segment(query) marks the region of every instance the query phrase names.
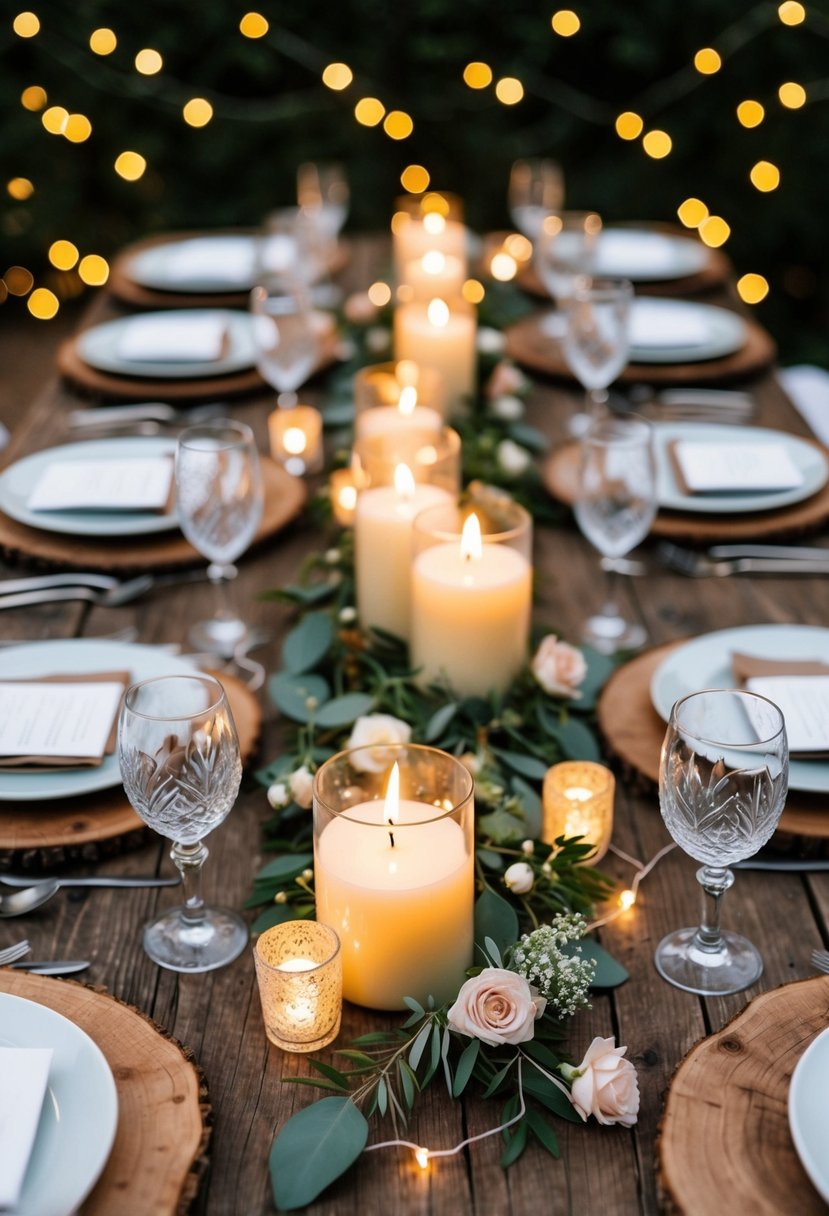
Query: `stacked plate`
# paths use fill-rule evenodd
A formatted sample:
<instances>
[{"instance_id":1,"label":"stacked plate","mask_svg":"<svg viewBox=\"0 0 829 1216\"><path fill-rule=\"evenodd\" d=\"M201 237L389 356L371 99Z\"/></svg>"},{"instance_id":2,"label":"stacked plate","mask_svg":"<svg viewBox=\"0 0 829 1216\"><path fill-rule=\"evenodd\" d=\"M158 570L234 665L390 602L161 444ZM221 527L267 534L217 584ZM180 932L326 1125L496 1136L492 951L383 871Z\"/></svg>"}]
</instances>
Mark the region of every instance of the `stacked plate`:
<instances>
[{"instance_id":1,"label":"stacked plate","mask_svg":"<svg viewBox=\"0 0 829 1216\"><path fill-rule=\"evenodd\" d=\"M199 380L249 371L256 366L256 354L250 318L246 312L224 309L186 309L173 312L145 313L138 316L124 317L89 328L79 335L75 348L80 359L94 370L112 375L169 381ZM217 357L207 360L192 359L184 348L179 356L160 359L128 357L121 353L137 326L146 328L148 323L157 322L160 330L169 333L172 327L179 326L184 334L189 326L219 326L224 330L225 344Z\"/></svg>"}]
</instances>

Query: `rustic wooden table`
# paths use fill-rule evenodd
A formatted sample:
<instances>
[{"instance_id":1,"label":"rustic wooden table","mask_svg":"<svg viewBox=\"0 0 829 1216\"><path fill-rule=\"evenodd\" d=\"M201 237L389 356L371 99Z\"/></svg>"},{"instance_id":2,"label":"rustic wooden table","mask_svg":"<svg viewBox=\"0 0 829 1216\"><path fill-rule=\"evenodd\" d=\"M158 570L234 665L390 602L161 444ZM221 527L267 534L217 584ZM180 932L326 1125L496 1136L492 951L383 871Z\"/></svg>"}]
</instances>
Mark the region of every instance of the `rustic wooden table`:
<instances>
[{"instance_id":1,"label":"rustic wooden table","mask_svg":"<svg viewBox=\"0 0 829 1216\"><path fill-rule=\"evenodd\" d=\"M502 1173L495 1143L484 1141L422 1173L407 1152L368 1155L314 1206L315 1213L529 1214L538 1210L624 1216L661 1210L655 1146L666 1089L680 1060L698 1040L723 1026L758 992L810 975L809 950L829 941L829 874L740 873L725 903L725 923L746 932L764 954L765 972L756 988L727 999L697 999L662 982L653 965L654 946L669 929L697 922L698 894L694 863L676 850L644 880L637 905L600 931L601 941L630 971L630 980L573 1021L572 1048L576 1058L595 1034L616 1035L638 1068L642 1099L639 1121L633 1129L561 1126L562 1159L556 1162L532 1144L516 1168ZM164 1029L191 1048L206 1076L214 1119L209 1168L195 1209L219 1216L272 1212L267 1156L276 1130L313 1095L301 1087L280 1085L281 1076L306 1070L306 1062L270 1047L264 1035L251 955L214 974L183 978L160 970L143 955L140 929L147 918L176 899L173 891L66 891L26 919L0 922L0 948L26 934L38 957L88 957L93 961L87 979L150 1014ZM655 567L647 577L628 579L623 595L656 644L729 626L773 622L825 625L829 615L829 580L819 577L688 580ZM71 604L0 613L0 638L21 640L100 635L133 624L142 643L185 643L189 623L204 607L203 589L167 589L125 608L104 609ZM535 542L540 621L575 641L582 620L601 596L597 557L569 520L556 527L538 527ZM261 864L260 825L269 812L262 789L247 787L227 822L210 837L205 884L207 899L240 907ZM257 594L291 579L319 536L301 519L265 548L242 559L237 590L249 620L273 631L273 641L255 656L274 669L289 615L285 607L257 600ZM434 1147L450 1145L486 1129L498 1116L492 1105L470 1098L452 1105L436 1084L419 1104L411 1138ZM648 860L668 841L654 793L621 781L617 788L615 843L632 856ZM13 437L7 460L69 438L64 414L82 401L55 381L28 408ZM532 419L559 439L576 401L567 389L546 384L533 390ZM172 869L163 842L153 839L143 847L100 860L89 872L130 873ZM759 421L806 432L771 374L751 386L759 403ZM232 414L250 423L265 451L270 394L233 403ZM262 693L264 717L260 756L270 760L278 749L279 723ZM373 250L357 245L347 277L354 284L370 282ZM346 1008L344 1038L377 1025L373 1014ZM609 856L605 868L627 886L630 867ZM89 312L94 319L116 314L115 306L101 297ZM791 1151L792 1186L811 1187ZM138 1216L124 1195L120 1212Z\"/></svg>"}]
</instances>

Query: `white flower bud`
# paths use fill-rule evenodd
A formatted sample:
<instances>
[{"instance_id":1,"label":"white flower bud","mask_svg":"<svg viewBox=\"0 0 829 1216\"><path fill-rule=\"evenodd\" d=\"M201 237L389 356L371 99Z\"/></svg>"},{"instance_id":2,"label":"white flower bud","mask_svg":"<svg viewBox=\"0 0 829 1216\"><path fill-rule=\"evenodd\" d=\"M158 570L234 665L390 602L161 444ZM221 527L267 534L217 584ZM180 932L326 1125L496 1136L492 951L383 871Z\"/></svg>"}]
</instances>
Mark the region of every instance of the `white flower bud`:
<instances>
[{"instance_id":1,"label":"white flower bud","mask_svg":"<svg viewBox=\"0 0 829 1216\"><path fill-rule=\"evenodd\" d=\"M277 810L283 808L290 801L290 796L287 785L283 782L278 782L273 784L268 788L266 796L269 803L272 808Z\"/></svg>"},{"instance_id":2,"label":"white flower bud","mask_svg":"<svg viewBox=\"0 0 829 1216\"><path fill-rule=\"evenodd\" d=\"M533 854L535 846L534 841L530 839L525 839L522 843L521 848L523 853L528 856Z\"/></svg>"},{"instance_id":3,"label":"white flower bud","mask_svg":"<svg viewBox=\"0 0 829 1216\"><path fill-rule=\"evenodd\" d=\"M516 862L507 869L504 875L504 882L511 892L518 895L525 894L532 890L534 883L534 874L532 869L526 862Z\"/></svg>"}]
</instances>

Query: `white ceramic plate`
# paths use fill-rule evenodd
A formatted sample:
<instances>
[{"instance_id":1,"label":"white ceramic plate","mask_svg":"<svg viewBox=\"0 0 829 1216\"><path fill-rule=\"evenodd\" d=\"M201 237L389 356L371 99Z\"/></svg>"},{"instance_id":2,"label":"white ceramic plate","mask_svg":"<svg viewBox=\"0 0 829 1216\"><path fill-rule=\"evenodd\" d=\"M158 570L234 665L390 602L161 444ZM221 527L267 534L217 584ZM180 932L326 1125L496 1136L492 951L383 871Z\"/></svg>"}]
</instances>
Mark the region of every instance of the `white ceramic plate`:
<instances>
[{"instance_id":1,"label":"white ceramic plate","mask_svg":"<svg viewBox=\"0 0 829 1216\"><path fill-rule=\"evenodd\" d=\"M225 323L229 347L226 354L217 359L201 362L184 360L180 361L125 360L118 353L118 346L122 336L133 321L133 317L123 317L85 330L77 339L78 354L89 365L98 370L118 375L160 379L194 379L231 374L255 367L256 355L251 326L251 319L246 312L230 310L177 310L174 315L189 320L217 316ZM160 322L169 320L170 314L163 312L158 314L142 314L146 316L157 316Z\"/></svg>"},{"instance_id":2,"label":"white ceramic plate","mask_svg":"<svg viewBox=\"0 0 829 1216\"><path fill-rule=\"evenodd\" d=\"M23 458L0 473L0 510L15 520L44 531L90 536L116 536L141 535L171 530L179 526L175 513L114 511L31 511L27 505L29 497L41 474L49 464L57 461L143 458L176 453L176 440L168 438L122 437L81 442L44 450Z\"/></svg>"},{"instance_id":3,"label":"white ceramic plate","mask_svg":"<svg viewBox=\"0 0 829 1216\"><path fill-rule=\"evenodd\" d=\"M227 292L240 292L248 290L254 285L256 260L256 236L242 234L226 235L216 234L165 242L140 251L131 258L128 267L128 275L135 283L152 289L196 293Z\"/></svg>"},{"instance_id":4,"label":"white ceramic plate","mask_svg":"<svg viewBox=\"0 0 829 1216\"><path fill-rule=\"evenodd\" d=\"M160 648L129 643L91 639L63 639L39 642L4 649L2 656L2 679L9 680L38 677L51 674L122 670L130 670L133 681L169 674L185 674L193 671L193 664L185 659L167 654ZM23 773L0 770L0 801L25 801L48 800L83 794L115 786L121 781L117 753L106 755L101 765L95 768L53 769Z\"/></svg>"},{"instance_id":5,"label":"white ceramic plate","mask_svg":"<svg viewBox=\"0 0 829 1216\"><path fill-rule=\"evenodd\" d=\"M654 427L657 468L657 485L658 501L661 508L693 513L744 513L775 509L805 500L820 490L829 478L829 465L821 451L812 444L792 435L764 428L690 422L673 424L657 423ZM802 476L802 483L794 488L778 491L710 494L687 494L678 482L668 445L680 439L701 443L742 444L765 444L785 447Z\"/></svg>"},{"instance_id":6,"label":"white ceramic plate","mask_svg":"<svg viewBox=\"0 0 829 1216\"><path fill-rule=\"evenodd\" d=\"M115 1083L105 1057L93 1040L71 1021L46 1006L15 996L0 992L0 1045L16 1047L52 1047L53 1055L40 1121L18 1205L14 1209L14 1216L70 1216L89 1193L103 1169L112 1148L118 1122L118 1103Z\"/></svg>"},{"instance_id":7,"label":"white ceramic plate","mask_svg":"<svg viewBox=\"0 0 829 1216\"><path fill-rule=\"evenodd\" d=\"M673 704L681 697L695 691L711 688L732 688L734 684L731 668L731 656L734 651L777 659L814 659L829 663L829 629L815 626L772 624L730 628L700 636L679 647L666 657L652 676L650 690L652 704L664 721L668 722ZM829 793L829 761L790 760L789 785L792 790Z\"/></svg>"},{"instance_id":8,"label":"white ceramic plate","mask_svg":"<svg viewBox=\"0 0 829 1216\"><path fill-rule=\"evenodd\" d=\"M789 1124L796 1151L813 1184L825 1201L829 1204L829 1028L817 1035L798 1061L791 1079L788 1102Z\"/></svg>"},{"instance_id":9,"label":"white ceramic plate","mask_svg":"<svg viewBox=\"0 0 829 1216\"><path fill-rule=\"evenodd\" d=\"M700 362L729 355L741 349L746 339L746 323L736 313L711 305L679 300L640 296L631 301L631 362L662 364Z\"/></svg>"},{"instance_id":10,"label":"white ceramic plate","mask_svg":"<svg viewBox=\"0 0 829 1216\"><path fill-rule=\"evenodd\" d=\"M609 228L602 230L598 240L596 260L596 273L605 276L626 278L636 282L654 282L681 278L698 273L707 265L709 251L698 241L681 236L675 236L646 229Z\"/></svg>"}]
</instances>

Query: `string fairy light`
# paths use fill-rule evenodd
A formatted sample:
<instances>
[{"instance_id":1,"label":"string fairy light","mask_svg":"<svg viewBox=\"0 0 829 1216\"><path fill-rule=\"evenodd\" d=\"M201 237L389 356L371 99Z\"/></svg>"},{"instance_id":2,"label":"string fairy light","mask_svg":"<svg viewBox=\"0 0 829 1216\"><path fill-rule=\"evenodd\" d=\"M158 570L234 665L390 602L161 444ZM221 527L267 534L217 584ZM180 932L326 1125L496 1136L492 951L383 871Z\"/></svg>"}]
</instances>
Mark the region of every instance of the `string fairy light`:
<instances>
[{"instance_id":1,"label":"string fairy light","mask_svg":"<svg viewBox=\"0 0 829 1216\"><path fill-rule=\"evenodd\" d=\"M661 860L677 847L676 843L672 841L661 849L646 863L634 858L611 843L608 849L622 860L634 867L636 871L629 887L622 890L618 898L618 907L602 917L591 922L587 926L588 932L612 922L629 910L636 903L640 884Z\"/></svg>"}]
</instances>

